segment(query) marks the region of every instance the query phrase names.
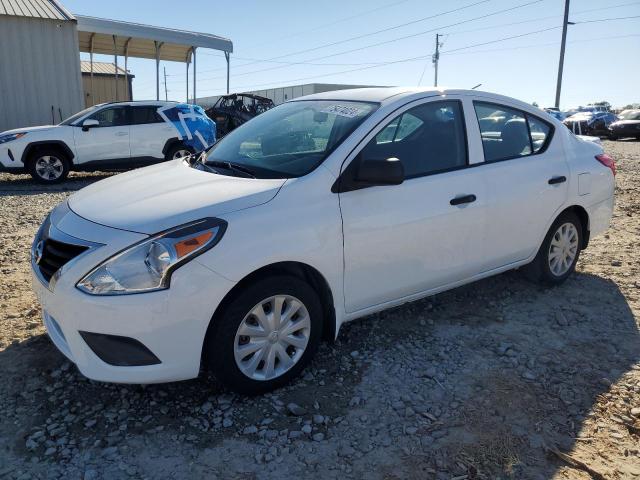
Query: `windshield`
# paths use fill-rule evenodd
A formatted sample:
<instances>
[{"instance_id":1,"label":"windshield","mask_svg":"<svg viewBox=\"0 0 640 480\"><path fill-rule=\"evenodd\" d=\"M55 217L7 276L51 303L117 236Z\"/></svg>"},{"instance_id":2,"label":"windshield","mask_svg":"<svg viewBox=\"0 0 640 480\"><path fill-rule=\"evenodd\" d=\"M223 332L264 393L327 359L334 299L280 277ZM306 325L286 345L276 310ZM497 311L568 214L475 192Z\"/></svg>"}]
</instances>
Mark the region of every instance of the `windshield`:
<instances>
[{"instance_id":1,"label":"windshield","mask_svg":"<svg viewBox=\"0 0 640 480\"><path fill-rule=\"evenodd\" d=\"M69 117L58 125L70 125L72 124L80 118L94 110L99 106L92 106L81 111Z\"/></svg>"},{"instance_id":2,"label":"windshield","mask_svg":"<svg viewBox=\"0 0 640 480\"><path fill-rule=\"evenodd\" d=\"M289 102L274 108L256 117L230 133L213 146L208 153L205 163L218 164L228 162L247 169L257 178L289 178L303 176L315 169L357 126L379 106L377 104L361 102L320 100Z\"/></svg>"}]
</instances>

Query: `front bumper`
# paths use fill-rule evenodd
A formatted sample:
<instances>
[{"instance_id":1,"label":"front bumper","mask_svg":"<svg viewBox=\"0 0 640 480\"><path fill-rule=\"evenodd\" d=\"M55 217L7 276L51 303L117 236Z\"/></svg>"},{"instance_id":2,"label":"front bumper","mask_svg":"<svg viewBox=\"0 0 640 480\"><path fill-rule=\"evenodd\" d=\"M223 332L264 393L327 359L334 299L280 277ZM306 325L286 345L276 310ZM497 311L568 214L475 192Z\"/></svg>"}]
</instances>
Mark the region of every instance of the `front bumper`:
<instances>
[{"instance_id":1,"label":"front bumper","mask_svg":"<svg viewBox=\"0 0 640 480\"><path fill-rule=\"evenodd\" d=\"M0 145L0 172L21 173L26 171L25 166L22 162L22 157L25 147L20 139L15 141L7 142Z\"/></svg>"},{"instance_id":2,"label":"front bumper","mask_svg":"<svg viewBox=\"0 0 640 480\"><path fill-rule=\"evenodd\" d=\"M90 222L76 215L63 205L51 214L52 235L58 235L64 227L66 237L83 232L82 241L96 242L100 238L102 244L91 248L63 266L47 283L32 260L33 288L42 306L44 322L51 340L64 355L77 365L82 374L94 380L122 383L157 383L195 378L199 372L203 340L210 320L217 306L234 284L193 260L174 271L170 289L135 295L93 296L82 292L75 287L78 280L99 263L144 236L139 234L110 228ZM113 359L128 355L124 350L104 360L96 352L104 356L104 352L91 348L85 339L86 333L128 338L143 345L160 363L132 366L115 365Z\"/></svg>"}]
</instances>

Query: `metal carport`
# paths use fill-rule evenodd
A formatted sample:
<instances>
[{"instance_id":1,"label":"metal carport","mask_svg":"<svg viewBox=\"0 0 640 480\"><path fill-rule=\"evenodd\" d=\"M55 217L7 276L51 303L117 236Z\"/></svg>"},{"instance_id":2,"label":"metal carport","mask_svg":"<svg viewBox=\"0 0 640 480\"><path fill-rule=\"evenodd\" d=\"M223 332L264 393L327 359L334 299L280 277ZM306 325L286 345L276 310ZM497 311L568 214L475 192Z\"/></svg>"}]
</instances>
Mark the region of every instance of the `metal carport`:
<instances>
[{"instance_id":1,"label":"metal carport","mask_svg":"<svg viewBox=\"0 0 640 480\"><path fill-rule=\"evenodd\" d=\"M117 65L119 55L125 57L125 75L128 76L127 69L128 57L155 59L156 63L156 99L160 100L160 87L159 66L160 60L186 62L186 98L189 99L189 65L193 59L193 98L196 99L196 48L203 48L224 51L227 67L227 94L229 90L230 55L233 51L233 45L231 40L211 34L194 32L146 25L79 15L74 15L77 21L79 50L90 54L91 64L93 64L93 54L113 54L116 67L116 89L117 87ZM93 68L90 75L93 79ZM128 85L128 78L124 84Z\"/></svg>"}]
</instances>

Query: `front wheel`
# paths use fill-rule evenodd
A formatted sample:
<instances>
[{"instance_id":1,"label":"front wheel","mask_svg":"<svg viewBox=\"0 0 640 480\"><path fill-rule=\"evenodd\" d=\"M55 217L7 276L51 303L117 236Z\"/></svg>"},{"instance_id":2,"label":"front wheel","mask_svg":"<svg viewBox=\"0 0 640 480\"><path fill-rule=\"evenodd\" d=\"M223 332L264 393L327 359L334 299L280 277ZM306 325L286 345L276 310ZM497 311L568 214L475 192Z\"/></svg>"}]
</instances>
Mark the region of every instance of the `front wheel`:
<instances>
[{"instance_id":1,"label":"front wheel","mask_svg":"<svg viewBox=\"0 0 640 480\"><path fill-rule=\"evenodd\" d=\"M263 393L281 387L298 375L315 354L320 341L323 325L323 314L319 299L313 288L301 279L291 276L272 276L257 281L238 293L223 310L216 315L208 331L203 353L207 364L217 378L228 387L240 393L249 394Z\"/></svg>"},{"instance_id":2,"label":"front wheel","mask_svg":"<svg viewBox=\"0 0 640 480\"><path fill-rule=\"evenodd\" d=\"M573 273L579 257L582 244L582 225L578 217L573 212L565 212L558 217L550 228L533 262L523 268L525 273L530 280L549 285L558 285L562 283Z\"/></svg>"},{"instance_id":3,"label":"front wheel","mask_svg":"<svg viewBox=\"0 0 640 480\"><path fill-rule=\"evenodd\" d=\"M66 178L70 170L69 161L66 155L56 149L42 148L30 156L27 166L29 174L38 182L44 184L53 184L58 183Z\"/></svg>"}]
</instances>

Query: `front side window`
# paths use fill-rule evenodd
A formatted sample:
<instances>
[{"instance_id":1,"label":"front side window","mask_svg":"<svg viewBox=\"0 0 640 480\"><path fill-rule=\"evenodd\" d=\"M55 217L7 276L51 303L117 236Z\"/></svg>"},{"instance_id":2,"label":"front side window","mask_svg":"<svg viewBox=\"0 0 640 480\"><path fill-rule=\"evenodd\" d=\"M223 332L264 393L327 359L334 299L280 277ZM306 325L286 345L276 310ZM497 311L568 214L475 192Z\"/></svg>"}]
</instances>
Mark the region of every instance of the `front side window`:
<instances>
[{"instance_id":1,"label":"front side window","mask_svg":"<svg viewBox=\"0 0 640 480\"><path fill-rule=\"evenodd\" d=\"M126 107L112 107L103 109L88 117L90 119L97 120L100 127L105 127L122 126L127 124Z\"/></svg>"},{"instance_id":2,"label":"front side window","mask_svg":"<svg viewBox=\"0 0 640 480\"><path fill-rule=\"evenodd\" d=\"M402 162L406 179L464 167L467 163L466 139L463 115L459 101L437 101L420 105L409 110L391 120L365 147L361 153L363 159L383 160L390 158L397 158Z\"/></svg>"},{"instance_id":3,"label":"front side window","mask_svg":"<svg viewBox=\"0 0 640 480\"><path fill-rule=\"evenodd\" d=\"M485 162L491 162L527 156L543 151L550 141L552 128L549 123L539 118L519 110L501 105L481 102L473 102L481 134Z\"/></svg>"},{"instance_id":4,"label":"front side window","mask_svg":"<svg viewBox=\"0 0 640 480\"><path fill-rule=\"evenodd\" d=\"M316 101L298 101L286 103L272 109L250 120L227 135L212 147L207 156L206 163L229 162L244 167L260 178L290 178L305 175L314 169L367 117L377 108L378 104L362 102L318 100Z\"/></svg>"},{"instance_id":5,"label":"front side window","mask_svg":"<svg viewBox=\"0 0 640 480\"><path fill-rule=\"evenodd\" d=\"M96 110L98 108L95 106L91 106L69 117L60 123L59 125L71 125L75 123L77 121L84 116L89 114L91 112Z\"/></svg>"}]
</instances>

